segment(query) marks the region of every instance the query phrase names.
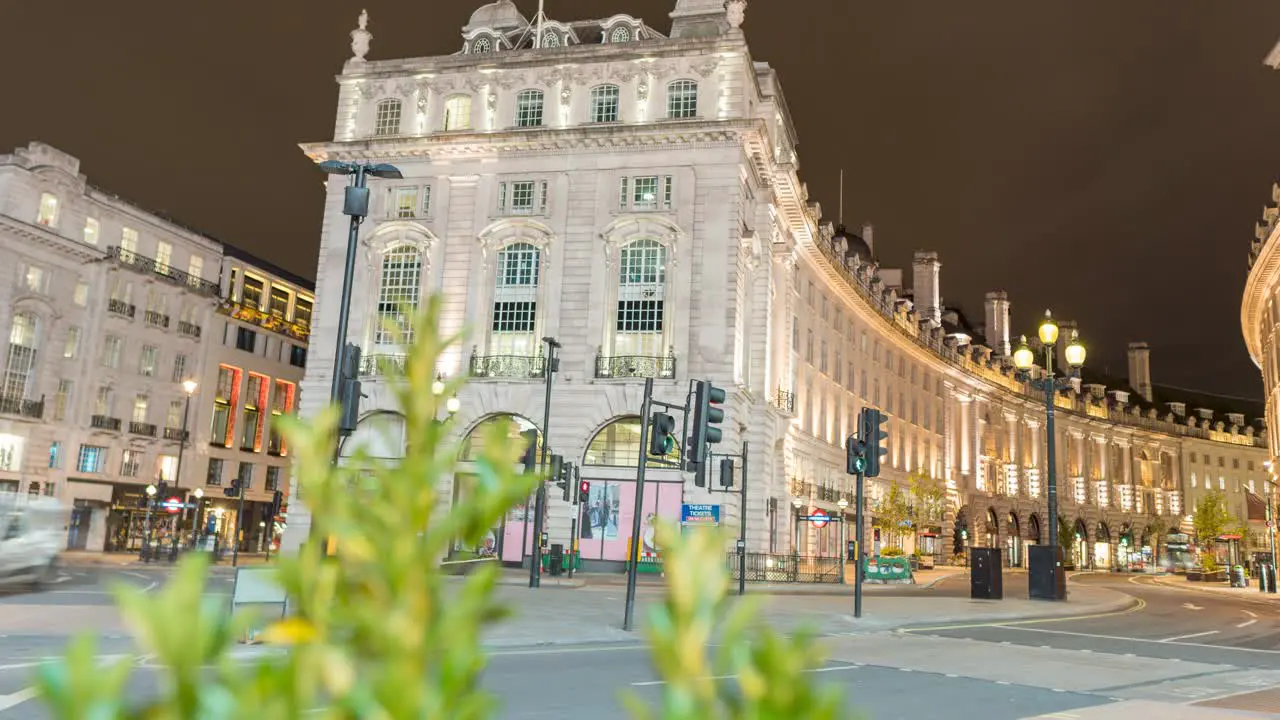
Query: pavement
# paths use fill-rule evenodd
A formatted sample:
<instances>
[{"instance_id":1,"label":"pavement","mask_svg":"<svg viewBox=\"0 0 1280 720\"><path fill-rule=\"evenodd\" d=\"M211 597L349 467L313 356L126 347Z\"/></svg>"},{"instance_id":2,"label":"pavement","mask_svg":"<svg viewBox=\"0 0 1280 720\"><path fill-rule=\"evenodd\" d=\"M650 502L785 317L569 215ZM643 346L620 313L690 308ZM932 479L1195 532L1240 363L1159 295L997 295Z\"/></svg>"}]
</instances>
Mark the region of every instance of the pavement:
<instances>
[{"instance_id":1,"label":"pavement","mask_svg":"<svg viewBox=\"0 0 1280 720\"><path fill-rule=\"evenodd\" d=\"M862 618L852 618L852 587L839 594L777 594L750 585L747 592L762 595L762 619L788 631L807 626L818 631L830 661L816 670L821 682L842 686L848 699L848 716L877 720L976 717L995 720L1047 717L1098 720L1157 716L1164 720L1258 717L1280 718L1280 698L1280 608L1269 600L1189 591L1155 577L1079 573L1069 578L1069 602L1049 603L1027 600L1025 578L1007 574L1003 601L969 600L967 575L943 573L926 584L868 588ZM653 704L663 689L637 633L622 632L623 588L616 582L585 582L580 586L547 586L538 590L506 583L497 592L517 614L485 635L491 658L483 683L504 703L498 718L581 720L623 716L619 696L628 691ZM0 720L48 718L29 693L30 673L35 666L61 651L72 629L96 629L105 655L134 652L126 629L113 622L109 586L124 582L150 591L163 582L170 567L68 566L52 589L36 594L20 590L0 596ZM648 579L637 588L637 622L661 599L661 579ZM131 691L144 695L155 691L157 670L141 663ZM224 597L230 593L231 569L217 569L206 592ZM243 647L242 655L262 654L263 649Z\"/></svg>"}]
</instances>

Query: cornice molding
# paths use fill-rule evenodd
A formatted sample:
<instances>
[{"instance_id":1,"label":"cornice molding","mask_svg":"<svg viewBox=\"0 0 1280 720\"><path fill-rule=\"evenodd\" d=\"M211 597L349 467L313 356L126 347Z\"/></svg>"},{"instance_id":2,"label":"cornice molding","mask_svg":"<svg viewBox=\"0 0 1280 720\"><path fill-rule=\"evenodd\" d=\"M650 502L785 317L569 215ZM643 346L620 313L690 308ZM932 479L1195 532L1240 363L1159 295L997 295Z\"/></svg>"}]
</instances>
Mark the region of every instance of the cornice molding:
<instances>
[{"instance_id":1,"label":"cornice molding","mask_svg":"<svg viewBox=\"0 0 1280 720\"><path fill-rule=\"evenodd\" d=\"M0 231L7 232L23 239L31 241L43 247L55 250L68 256L85 262L106 259L105 251L96 246L88 245L62 236L42 226L21 222L9 216L0 215Z\"/></svg>"}]
</instances>

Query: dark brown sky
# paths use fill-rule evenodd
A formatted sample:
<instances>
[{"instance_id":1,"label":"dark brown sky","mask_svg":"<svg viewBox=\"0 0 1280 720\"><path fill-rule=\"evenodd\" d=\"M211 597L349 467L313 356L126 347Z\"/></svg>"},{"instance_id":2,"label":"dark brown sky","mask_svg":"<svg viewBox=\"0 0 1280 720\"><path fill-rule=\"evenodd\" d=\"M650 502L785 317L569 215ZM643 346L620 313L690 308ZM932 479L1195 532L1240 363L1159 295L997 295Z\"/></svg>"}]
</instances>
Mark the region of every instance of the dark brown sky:
<instances>
[{"instance_id":1,"label":"dark brown sky","mask_svg":"<svg viewBox=\"0 0 1280 720\"><path fill-rule=\"evenodd\" d=\"M1280 170L1280 75L1260 63L1280 35L1280 4L1270 0L892 0L752 0L745 25L755 58L779 68L801 139L802 176L830 215L836 214L838 169L847 169L845 220L875 222L877 250L886 264L905 265L916 248L941 252L944 297L980 321L983 292L1005 288L1013 299L1015 327L1030 332L1044 306L1078 321L1095 365L1123 374L1125 343L1138 338L1152 343L1155 381L1255 397L1261 385L1239 339L1239 304L1252 228ZM477 0L224 0L217 2L43 0L1 3L0 152L38 138L79 156L90 182L230 241L307 277L314 275L322 181L295 144L331 137L336 93L333 77L349 53L348 34L362 5L371 11L372 59L450 53ZM548 14L568 20L630 12L665 30L674 0L547 0ZM516 0L529 13L537 0Z\"/></svg>"}]
</instances>

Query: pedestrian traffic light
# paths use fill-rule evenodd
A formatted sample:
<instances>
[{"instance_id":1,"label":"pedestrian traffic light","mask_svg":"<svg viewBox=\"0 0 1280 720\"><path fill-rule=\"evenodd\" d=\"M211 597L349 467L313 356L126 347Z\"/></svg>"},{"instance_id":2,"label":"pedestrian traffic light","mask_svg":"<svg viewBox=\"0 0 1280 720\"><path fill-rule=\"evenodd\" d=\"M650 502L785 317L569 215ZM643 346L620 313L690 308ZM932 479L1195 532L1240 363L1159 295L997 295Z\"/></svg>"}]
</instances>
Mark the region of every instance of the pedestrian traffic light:
<instances>
[{"instance_id":1,"label":"pedestrian traffic light","mask_svg":"<svg viewBox=\"0 0 1280 720\"><path fill-rule=\"evenodd\" d=\"M724 410L718 406L725 402L726 394L723 389L715 387L708 381L697 381L693 409L693 433L689 442L690 447L688 453L692 462L700 465L706 460L708 451L707 445L719 443L722 438L722 430L717 426L724 421Z\"/></svg>"},{"instance_id":2,"label":"pedestrian traffic light","mask_svg":"<svg viewBox=\"0 0 1280 720\"><path fill-rule=\"evenodd\" d=\"M359 380L359 373L361 358L361 348L353 343L348 343L343 350L340 370L338 403L340 408L339 426L338 430L341 435L348 436L354 432L358 424L360 413L360 400L362 396L361 382Z\"/></svg>"},{"instance_id":3,"label":"pedestrian traffic light","mask_svg":"<svg viewBox=\"0 0 1280 720\"><path fill-rule=\"evenodd\" d=\"M676 447L676 439L674 435L676 425L674 417L667 413L654 412L652 416L649 455L657 457L664 457L674 451Z\"/></svg>"},{"instance_id":4,"label":"pedestrian traffic light","mask_svg":"<svg viewBox=\"0 0 1280 720\"><path fill-rule=\"evenodd\" d=\"M579 486L578 503L584 504L589 501L590 489L590 482L585 480L579 482Z\"/></svg>"},{"instance_id":5,"label":"pedestrian traffic light","mask_svg":"<svg viewBox=\"0 0 1280 720\"><path fill-rule=\"evenodd\" d=\"M720 484L722 488L729 488L733 486L734 460L732 457L723 457L720 462Z\"/></svg>"},{"instance_id":6,"label":"pedestrian traffic light","mask_svg":"<svg viewBox=\"0 0 1280 720\"><path fill-rule=\"evenodd\" d=\"M847 456L846 469L847 474L854 475L865 473L866 469L866 444L859 439L857 435L850 435L846 441Z\"/></svg>"},{"instance_id":7,"label":"pedestrian traffic light","mask_svg":"<svg viewBox=\"0 0 1280 720\"><path fill-rule=\"evenodd\" d=\"M557 485L562 491L562 497L565 502L570 502L572 499L572 480L575 468L574 463L563 463L560 468L560 473L555 478Z\"/></svg>"},{"instance_id":8,"label":"pedestrian traffic light","mask_svg":"<svg viewBox=\"0 0 1280 720\"><path fill-rule=\"evenodd\" d=\"M882 428L888 417L879 410L874 408L864 408L861 417L859 437L865 445L865 477L877 477L880 473L881 458L888 453L888 449L881 443L888 438L888 433Z\"/></svg>"},{"instance_id":9,"label":"pedestrian traffic light","mask_svg":"<svg viewBox=\"0 0 1280 720\"><path fill-rule=\"evenodd\" d=\"M520 461L526 474L532 472L536 463L536 456L538 433L537 429L531 429L522 431L521 435L524 440L525 448Z\"/></svg>"}]
</instances>

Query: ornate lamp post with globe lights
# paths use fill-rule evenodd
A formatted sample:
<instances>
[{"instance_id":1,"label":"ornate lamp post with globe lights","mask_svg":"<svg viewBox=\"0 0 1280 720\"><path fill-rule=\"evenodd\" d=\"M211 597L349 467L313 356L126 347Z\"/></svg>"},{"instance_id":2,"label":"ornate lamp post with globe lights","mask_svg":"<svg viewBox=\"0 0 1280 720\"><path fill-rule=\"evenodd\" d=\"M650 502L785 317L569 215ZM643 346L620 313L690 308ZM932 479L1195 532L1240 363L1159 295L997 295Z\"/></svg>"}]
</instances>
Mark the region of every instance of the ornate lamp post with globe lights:
<instances>
[{"instance_id":1,"label":"ornate lamp post with globe lights","mask_svg":"<svg viewBox=\"0 0 1280 720\"><path fill-rule=\"evenodd\" d=\"M1044 393L1046 413L1046 436L1049 556L1037 553L1030 558L1029 567L1030 596L1034 599L1065 600L1065 579L1061 562L1061 550L1058 546L1058 522L1054 411L1055 398L1059 392L1071 386L1071 380L1079 376L1079 370L1085 362L1086 350L1074 329L1063 353L1069 370L1065 377L1056 377L1054 366L1054 353L1059 337L1059 327L1047 309L1038 330L1038 334L1044 354L1044 374L1038 377L1031 373L1037 356L1028 343L1024 335L1012 357L1020 378L1031 387Z\"/></svg>"}]
</instances>

